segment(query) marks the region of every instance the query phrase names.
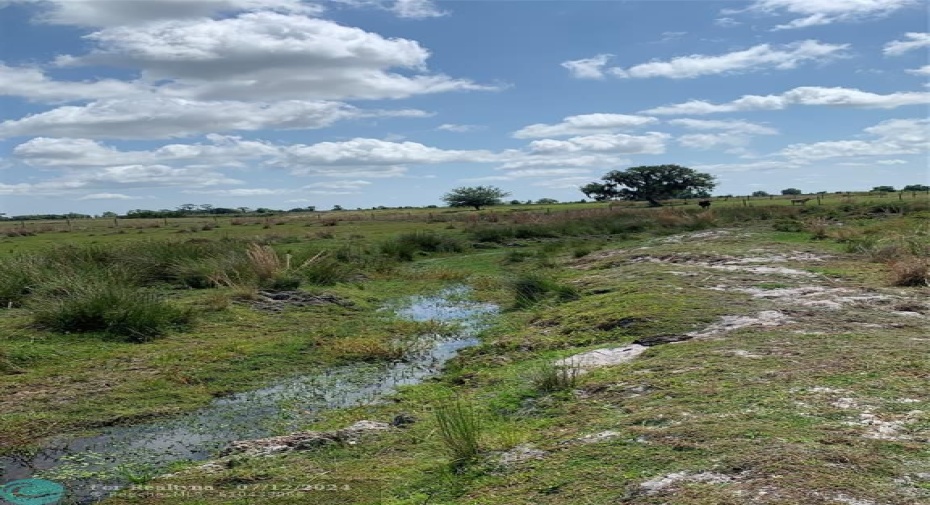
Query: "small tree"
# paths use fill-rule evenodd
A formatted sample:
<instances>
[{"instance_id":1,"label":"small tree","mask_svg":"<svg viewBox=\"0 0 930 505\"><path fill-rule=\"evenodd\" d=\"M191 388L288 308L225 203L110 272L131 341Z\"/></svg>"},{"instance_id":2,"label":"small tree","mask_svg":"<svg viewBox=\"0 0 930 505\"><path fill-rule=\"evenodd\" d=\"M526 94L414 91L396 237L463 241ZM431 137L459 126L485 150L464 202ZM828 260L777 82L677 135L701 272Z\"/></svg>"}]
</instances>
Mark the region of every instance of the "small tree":
<instances>
[{"instance_id":1,"label":"small tree","mask_svg":"<svg viewBox=\"0 0 930 505\"><path fill-rule=\"evenodd\" d=\"M592 182L580 188L585 195L598 201L606 201L616 199L639 201L648 201L651 206L661 206L660 200L674 198L683 194L706 197L716 185L713 175L676 165L659 165L657 166L640 166L621 171L611 171L602 177L602 182Z\"/></svg>"},{"instance_id":2,"label":"small tree","mask_svg":"<svg viewBox=\"0 0 930 505\"><path fill-rule=\"evenodd\" d=\"M890 193L896 191L894 187L892 186L875 186L877 187L873 187L872 192L886 192Z\"/></svg>"},{"instance_id":3,"label":"small tree","mask_svg":"<svg viewBox=\"0 0 930 505\"><path fill-rule=\"evenodd\" d=\"M538 200L537 199L536 204L543 205L559 204L558 200L551 198L542 198Z\"/></svg>"},{"instance_id":4,"label":"small tree","mask_svg":"<svg viewBox=\"0 0 930 505\"><path fill-rule=\"evenodd\" d=\"M754 191L752 194L752 196L756 197L760 197L771 196L766 191Z\"/></svg>"},{"instance_id":5,"label":"small tree","mask_svg":"<svg viewBox=\"0 0 930 505\"><path fill-rule=\"evenodd\" d=\"M921 192L925 192L930 191L930 186L919 184L911 184L913 185L908 185L903 188L902 191Z\"/></svg>"},{"instance_id":6,"label":"small tree","mask_svg":"<svg viewBox=\"0 0 930 505\"><path fill-rule=\"evenodd\" d=\"M499 188L491 186L477 186L475 187L464 187L456 188L443 196L442 200L452 207L473 207L478 211L481 207L501 204L501 199L511 194Z\"/></svg>"},{"instance_id":7,"label":"small tree","mask_svg":"<svg viewBox=\"0 0 930 505\"><path fill-rule=\"evenodd\" d=\"M802 190L795 188L789 188L781 190L781 194L784 195L801 195L803 194Z\"/></svg>"}]
</instances>

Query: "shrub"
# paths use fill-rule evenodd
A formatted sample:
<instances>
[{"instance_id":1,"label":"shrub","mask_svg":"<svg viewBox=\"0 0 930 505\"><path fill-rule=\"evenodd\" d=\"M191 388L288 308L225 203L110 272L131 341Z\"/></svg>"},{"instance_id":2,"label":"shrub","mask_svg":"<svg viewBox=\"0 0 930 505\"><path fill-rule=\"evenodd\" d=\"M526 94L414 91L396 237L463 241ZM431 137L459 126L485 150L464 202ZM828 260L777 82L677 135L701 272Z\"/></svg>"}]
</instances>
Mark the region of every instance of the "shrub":
<instances>
[{"instance_id":1,"label":"shrub","mask_svg":"<svg viewBox=\"0 0 930 505\"><path fill-rule=\"evenodd\" d=\"M45 298L36 301L33 307L34 324L42 328L62 333L77 332L98 332L119 338L124 341L143 342L159 336L172 329L180 329L189 325L192 319L192 313L166 302L153 293L140 290L130 286L116 284L113 279L77 282L63 291L47 293Z\"/></svg>"},{"instance_id":2,"label":"shrub","mask_svg":"<svg viewBox=\"0 0 930 505\"><path fill-rule=\"evenodd\" d=\"M434 406L434 414L441 438L455 466L460 466L474 459L478 454L480 449L479 442L482 427L479 416L473 404L460 398L452 398L444 401Z\"/></svg>"},{"instance_id":3,"label":"shrub","mask_svg":"<svg viewBox=\"0 0 930 505\"><path fill-rule=\"evenodd\" d=\"M930 286L930 258L921 258L913 256L909 256L891 262L890 265L892 273L892 283L897 286Z\"/></svg>"}]
</instances>

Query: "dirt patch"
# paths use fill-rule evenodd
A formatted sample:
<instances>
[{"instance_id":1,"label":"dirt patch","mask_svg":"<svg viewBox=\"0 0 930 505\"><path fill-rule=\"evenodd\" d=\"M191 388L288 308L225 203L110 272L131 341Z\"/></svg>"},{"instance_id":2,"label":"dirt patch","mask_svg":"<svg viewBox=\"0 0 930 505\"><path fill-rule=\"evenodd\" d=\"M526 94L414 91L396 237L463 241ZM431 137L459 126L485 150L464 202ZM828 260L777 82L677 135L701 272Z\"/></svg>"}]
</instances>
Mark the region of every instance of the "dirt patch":
<instances>
[{"instance_id":1,"label":"dirt patch","mask_svg":"<svg viewBox=\"0 0 930 505\"><path fill-rule=\"evenodd\" d=\"M528 461L544 459L549 453L526 444L516 446L512 449L501 454L498 459L498 463L503 466L510 466Z\"/></svg>"},{"instance_id":2,"label":"dirt patch","mask_svg":"<svg viewBox=\"0 0 930 505\"><path fill-rule=\"evenodd\" d=\"M674 235L657 240L662 243L672 244L695 241L704 241L713 240L733 235L732 231L724 229L712 230Z\"/></svg>"},{"instance_id":3,"label":"dirt patch","mask_svg":"<svg viewBox=\"0 0 930 505\"><path fill-rule=\"evenodd\" d=\"M674 487L677 483L698 483L721 484L728 484L738 479L736 477L712 472L691 473L687 472L676 472L651 479L640 484L640 489L648 495L656 494L664 491L668 488Z\"/></svg>"},{"instance_id":4,"label":"dirt patch","mask_svg":"<svg viewBox=\"0 0 930 505\"><path fill-rule=\"evenodd\" d=\"M329 304L333 304L345 307L353 306L355 302L330 294L322 294L316 295L301 291L260 291L257 298L247 302L251 308L262 311L278 313L289 307L304 307Z\"/></svg>"},{"instance_id":5,"label":"dirt patch","mask_svg":"<svg viewBox=\"0 0 930 505\"><path fill-rule=\"evenodd\" d=\"M777 275L807 277L813 277L817 275L807 271L783 267L766 266L766 264L794 261L799 262L823 261L823 257L807 253L798 252L780 255L773 255L753 257L743 257L679 253L664 255L645 255L635 256L629 259L629 263L641 263L645 262L683 265L734 272L750 273L764 275Z\"/></svg>"},{"instance_id":6,"label":"dirt patch","mask_svg":"<svg viewBox=\"0 0 930 505\"><path fill-rule=\"evenodd\" d=\"M694 333L688 333L693 337L707 337L729 332L749 327L775 327L784 325L791 322L787 315L779 311L773 310L765 310L754 315L744 316L723 316L720 321L709 326L700 332Z\"/></svg>"}]
</instances>

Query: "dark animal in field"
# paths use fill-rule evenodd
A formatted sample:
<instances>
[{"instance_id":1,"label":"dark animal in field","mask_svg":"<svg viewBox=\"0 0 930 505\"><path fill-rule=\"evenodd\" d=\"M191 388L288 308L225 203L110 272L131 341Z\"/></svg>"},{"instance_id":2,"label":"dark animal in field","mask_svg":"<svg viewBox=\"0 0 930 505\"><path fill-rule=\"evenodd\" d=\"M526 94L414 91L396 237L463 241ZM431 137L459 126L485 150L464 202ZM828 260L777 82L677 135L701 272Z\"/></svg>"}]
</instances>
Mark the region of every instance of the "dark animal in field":
<instances>
[{"instance_id":1,"label":"dark animal in field","mask_svg":"<svg viewBox=\"0 0 930 505\"><path fill-rule=\"evenodd\" d=\"M793 205L797 204L804 205L813 198L799 198L797 199L791 199L791 204Z\"/></svg>"},{"instance_id":2,"label":"dark animal in field","mask_svg":"<svg viewBox=\"0 0 930 505\"><path fill-rule=\"evenodd\" d=\"M702 200L698 202L698 205L703 209L708 209L711 205L712 202L709 200Z\"/></svg>"}]
</instances>

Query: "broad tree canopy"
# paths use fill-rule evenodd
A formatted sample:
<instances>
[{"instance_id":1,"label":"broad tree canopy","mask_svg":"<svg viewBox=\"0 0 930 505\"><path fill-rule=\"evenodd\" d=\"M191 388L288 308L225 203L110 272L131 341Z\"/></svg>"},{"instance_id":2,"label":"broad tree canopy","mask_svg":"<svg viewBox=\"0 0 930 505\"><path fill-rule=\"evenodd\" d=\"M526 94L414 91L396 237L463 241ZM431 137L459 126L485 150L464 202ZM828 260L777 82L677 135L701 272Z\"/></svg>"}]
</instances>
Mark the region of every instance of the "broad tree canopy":
<instances>
[{"instance_id":1,"label":"broad tree canopy","mask_svg":"<svg viewBox=\"0 0 930 505\"><path fill-rule=\"evenodd\" d=\"M477 186L475 187L462 187L454 189L442 197L442 200L453 207L473 207L478 211L481 207L501 204L501 199L511 194L499 188L491 186Z\"/></svg>"},{"instance_id":2,"label":"broad tree canopy","mask_svg":"<svg viewBox=\"0 0 930 505\"><path fill-rule=\"evenodd\" d=\"M602 177L602 182L592 182L580 188L587 197L600 201L618 199L640 201L647 201L653 206L661 206L660 200L675 198L685 194L695 197L707 197L716 185L714 178L711 174L699 172L693 169L677 165L660 165L656 166L640 166L622 170L611 171Z\"/></svg>"}]
</instances>

